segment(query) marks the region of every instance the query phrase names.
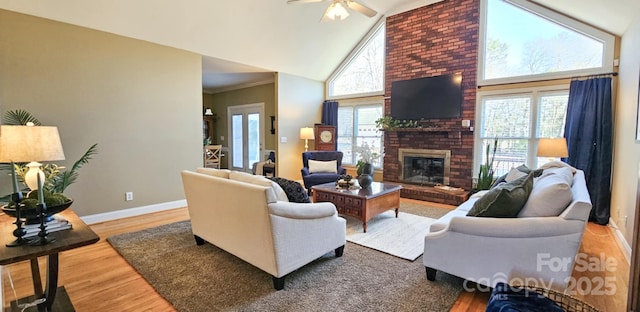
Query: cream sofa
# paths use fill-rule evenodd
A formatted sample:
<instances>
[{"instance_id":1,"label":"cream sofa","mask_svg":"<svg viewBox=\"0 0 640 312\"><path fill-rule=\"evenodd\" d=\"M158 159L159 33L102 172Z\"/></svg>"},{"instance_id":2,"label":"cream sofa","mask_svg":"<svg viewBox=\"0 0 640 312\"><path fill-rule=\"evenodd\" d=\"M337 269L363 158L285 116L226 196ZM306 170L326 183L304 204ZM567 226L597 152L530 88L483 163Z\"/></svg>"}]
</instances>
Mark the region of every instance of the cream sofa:
<instances>
[{"instance_id":1,"label":"cream sofa","mask_svg":"<svg viewBox=\"0 0 640 312\"><path fill-rule=\"evenodd\" d=\"M547 288L564 289L571 275L577 254L589 215L591 204L583 172L571 168L574 172L571 183L565 186L569 190L566 207L555 213L548 211L526 211L527 205L544 209L554 205L564 206L561 199L568 194L559 188L543 189L545 174L551 169L547 168L539 180L534 180L532 189L524 208L519 213L517 217L507 218L485 217L474 217L466 215L483 194L473 196L458 207L433 223L425 237L423 261L425 266L428 280L434 281L438 270L455 275L484 286L494 287L498 282L536 284ZM535 216L540 215L554 214L552 216ZM553 177L557 180L563 178Z\"/></svg>"},{"instance_id":2,"label":"cream sofa","mask_svg":"<svg viewBox=\"0 0 640 312\"><path fill-rule=\"evenodd\" d=\"M196 172L184 171L181 174L194 236L197 244L202 245L206 241L236 256L273 276L274 287L279 290L284 288L285 275L332 251L338 257L342 256L346 239L346 221L337 214L336 207L330 203L289 203L283 189L263 176L256 176L245 173L199 167Z\"/></svg>"}]
</instances>

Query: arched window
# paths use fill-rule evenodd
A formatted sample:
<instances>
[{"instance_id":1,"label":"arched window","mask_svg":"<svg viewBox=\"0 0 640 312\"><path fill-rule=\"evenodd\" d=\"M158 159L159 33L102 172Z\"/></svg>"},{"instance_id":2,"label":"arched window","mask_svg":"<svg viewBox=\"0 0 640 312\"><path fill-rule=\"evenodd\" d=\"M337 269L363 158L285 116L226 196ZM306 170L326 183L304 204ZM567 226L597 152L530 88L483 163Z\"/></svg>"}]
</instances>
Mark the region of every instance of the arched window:
<instances>
[{"instance_id":1,"label":"arched window","mask_svg":"<svg viewBox=\"0 0 640 312\"><path fill-rule=\"evenodd\" d=\"M482 0L480 58L478 76L478 84L498 84L508 82L519 82L558 78L565 78L577 75L610 72L613 67L614 36L524 0Z\"/></svg>"},{"instance_id":2,"label":"arched window","mask_svg":"<svg viewBox=\"0 0 640 312\"><path fill-rule=\"evenodd\" d=\"M385 27L384 18L375 25L369 33L346 59L329 78L327 82L327 94L329 99L347 98L357 96L380 95L384 93L385 44Z\"/></svg>"}]
</instances>

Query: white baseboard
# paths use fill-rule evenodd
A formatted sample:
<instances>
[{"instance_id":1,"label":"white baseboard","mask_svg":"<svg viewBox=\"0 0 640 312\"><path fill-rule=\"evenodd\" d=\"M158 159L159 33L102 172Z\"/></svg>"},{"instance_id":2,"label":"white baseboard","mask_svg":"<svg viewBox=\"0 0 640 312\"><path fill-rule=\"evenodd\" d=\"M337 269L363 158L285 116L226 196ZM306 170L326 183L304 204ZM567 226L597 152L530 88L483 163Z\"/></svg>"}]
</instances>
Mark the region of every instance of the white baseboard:
<instances>
[{"instance_id":1,"label":"white baseboard","mask_svg":"<svg viewBox=\"0 0 640 312\"><path fill-rule=\"evenodd\" d=\"M156 212L173 209L179 208L188 206L186 200L178 200L176 201L168 202L150 205L119 210L110 212L102 213L80 217L87 224L92 224L130 217Z\"/></svg>"},{"instance_id":2,"label":"white baseboard","mask_svg":"<svg viewBox=\"0 0 640 312\"><path fill-rule=\"evenodd\" d=\"M609 225L613 230L615 235L616 241L618 245L621 249L626 260L628 265L630 265L631 257L631 248L629 244L624 237L623 233L619 230L619 228L615 222L611 217L609 220Z\"/></svg>"}]
</instances>

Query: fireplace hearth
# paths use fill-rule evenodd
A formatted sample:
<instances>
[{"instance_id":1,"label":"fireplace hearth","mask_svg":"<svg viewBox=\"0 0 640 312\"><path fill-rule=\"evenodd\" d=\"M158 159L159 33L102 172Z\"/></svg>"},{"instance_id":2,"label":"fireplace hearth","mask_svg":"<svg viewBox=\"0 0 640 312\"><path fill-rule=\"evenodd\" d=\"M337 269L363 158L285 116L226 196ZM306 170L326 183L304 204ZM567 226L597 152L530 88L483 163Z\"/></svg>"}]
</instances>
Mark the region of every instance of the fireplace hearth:
<instances>
[{"instance_id":1,"label":"fireplace hearth","mask_svg":"<svg viewBox=\"0 0 640 312\"><path fill-rule=\"evenodd\" d=\"M449 185L450 166L451 150L414 149L400 148L398 157L400 164L400 170L399 182L413 184L424 186L445 185Z\"/></svg>"}]
</instances>

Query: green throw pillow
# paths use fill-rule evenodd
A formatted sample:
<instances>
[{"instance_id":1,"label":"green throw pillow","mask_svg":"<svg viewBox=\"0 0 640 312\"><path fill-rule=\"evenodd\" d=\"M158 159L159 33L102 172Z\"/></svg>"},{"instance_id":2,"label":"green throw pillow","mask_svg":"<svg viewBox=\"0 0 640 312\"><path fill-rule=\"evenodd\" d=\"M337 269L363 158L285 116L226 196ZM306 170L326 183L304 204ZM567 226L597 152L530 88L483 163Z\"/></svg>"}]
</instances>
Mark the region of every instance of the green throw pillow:
<instances>
[{"instance_id":1,"label":"green throw pillow","mask_svg":"<svg viewBox=\"0 0 640 312\"><path fill-rule=\"evenodd\" d=\"M525 204L531 192L533 185L534 172L530 172L528 175L507 183L502 184L496 188L492 189L474 203L472 209L468 212L467 216L489 217L500 217L505 218L516 217Z\"/></svg>"}]
</instances>

